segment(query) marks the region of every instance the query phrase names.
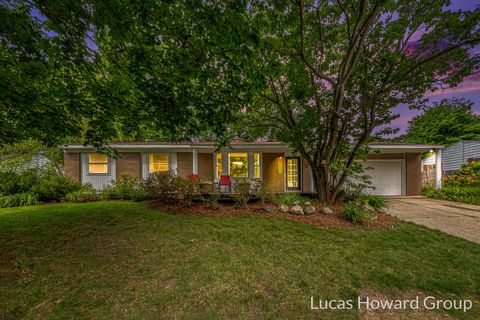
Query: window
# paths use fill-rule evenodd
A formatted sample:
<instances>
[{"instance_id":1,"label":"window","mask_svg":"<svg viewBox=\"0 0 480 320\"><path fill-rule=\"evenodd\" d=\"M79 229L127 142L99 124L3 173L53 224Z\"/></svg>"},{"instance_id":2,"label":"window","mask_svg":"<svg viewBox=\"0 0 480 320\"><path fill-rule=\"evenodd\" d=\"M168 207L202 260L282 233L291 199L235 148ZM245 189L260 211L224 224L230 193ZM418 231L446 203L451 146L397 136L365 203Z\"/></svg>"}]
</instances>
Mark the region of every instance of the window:
<instances>
[{"instance_id":1,"label":"window","mask_svg":"<svg viewBox=\"0 0 480 320\"><path fill-rule=\"evenodd\" d=\"M248 176L248 154L246 153L229 153L229 173L231 177L243 178L247 178Z\"/></svg>"},{"instance_id":2,"label":"window","mask_svg":"<svg viewBox=\"0 0 480 320\"><path fill-rule=\"evenodd\" d=\"M216 171L217 177L220 177L222 174L222 155L221 153L217 153L216 156Z\"/></svg>"},{"instance_id":3,"label":"window","mask_svg":"<svg viewBox=\"0 0 480 320\"><path fill-rule=\"evenodd\" d=\"M260 154L258 153L254 153L253 155L254 173L254 177L255 179L259 179L261 177L260 166Z\"/></svg>"},{"instance_id":4,"label":"window","mask_svg":"<svg viewBox=\"0 0 480 320\"><path fill-rule=\"evenodd\" d=\"M169 169L168 163L169 161L168 153L150 153L149 156L149 173L160 172L167 172Z\"/></svg>"},{"instance_id":5,"label":"window","mask_svg":"<svg viewBox=\"0 0 480 320\"><path fill-rule=\"evenodd\" d=\"M91 174L108 174L109 172L108 156L106 155L94 153L89 153L88 156L88 173Z\"/></svg>"},{"instance_id":6,"label":"window","mask_svg":"<svg viewBox=\"0 0 480 320\"><path fill-rule=\"evenodd\" d=\"M295 190L299 190L300 188L300 171L299 158L286 158L287 176L287 189Z\"/></svg>"}]
</instances>

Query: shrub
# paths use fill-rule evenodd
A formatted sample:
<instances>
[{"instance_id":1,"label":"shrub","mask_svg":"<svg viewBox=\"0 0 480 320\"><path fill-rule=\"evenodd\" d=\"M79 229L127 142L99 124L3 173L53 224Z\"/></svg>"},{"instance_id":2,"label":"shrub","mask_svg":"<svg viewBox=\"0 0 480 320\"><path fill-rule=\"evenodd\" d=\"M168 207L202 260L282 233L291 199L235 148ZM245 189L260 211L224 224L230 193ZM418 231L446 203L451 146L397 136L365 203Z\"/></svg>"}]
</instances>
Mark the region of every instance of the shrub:
<instances>
[{"instance_id":1,"label":"shrub","mask_svg":"<svg viewBox=\"0 0 480 320\"><path fill-rule=\"evenodd\" d=\"M476 187L480 187L480 161L475 161L468 164L464 164L456 171L450 176L444 178L443 181L445 186Z\"/></svg>"},{"instance_id":2,"label":"shrub","mask_svg":"<svg viewBox=\"0 0 480 320\"><path fill-rule=\"evenodd\" d=\"M61 200L66 194L81 190L82 186L81 183L63 175L52 171L45 171L39 178L38 182L32 187L31 191L38 194L40 202L41 201Z\"/></svg>"},{"instance_id":3,"label":"shrub","mask_svg":"<svg viewBox=\"0 0 480 320\"><path fill-rule=\"evenodd\" d=\"M352 203L350 203L345 205L344 212L344 217L348 220L354 223L356 223L361 220L369 220L371 217L369 213L357 205Z\"/></svg>"},{"instance_id":4,"label":"shrub","mask_svg":"<svg viewBox=\"0 0 480 320\"><path fill-rule=\"evenodd\" d=\"M143 184L143 187L149 197L162 200L166 200L173 199L178 197L178 178L172 170L167 172L158 172L150 174L149 176Z\"/></svg>"},{"instance_id":5,"label":"shrub","mask_svg":"<svg viewBox=\"0 0 480 320\"><path fill-rule=\"evenodd\" d=\"M90 184L84 184L81 189L77 191L71 192L65 195L64 200L70 202L91 202L98 201L102 199L102 197L94 187Z\"/></svg>"},{"instance_id":6,"label":"shrub","mask_svg":"<svg viewBox=\"0 0 480 320\"><path fill-rule=\"evenodd\" d=\"M361 195L359 198L361 202L362 202L369 205L375 209L377 210L379 209L386 208L388 205L388 200L385 198L381 196L375 195Z\"/></svg>"},{"instance_id":7,"label":"shrub","mask_svg":"<svg viewBox=\"0 0 480 320\"><path fill-rule=\"evenodd\" d=\"M137 179L130 175L123 175L112 185L104 189L102 193L106 198L111 199L120 199L129 200L142 201L147 198L147 193L140 182Z\"/></svg>"},{"instance_id":8,"label":"shrub","mask_svg":"<svg viewBox=\"0 0 480 320\"><path fill-rule=\"evenodd\" d=\"M424 186L422 189L422 193L424 196L436 199L455 201L464 203L480 205L480 187L457 186L447 185L441 188L436 188L428 186Z\"/></svg>"},{"instance_id":9,"label":"shrub","mask_svg":"<svg viewBox=\"0 0 480 320\"><path fill-rule=\"evenodd\" d=\"M37 173L33 170L26 170L20 173L12 171L0 172L0 194L7 195L29 192L33 185L37 182L38 178Z\"/></svg>"},{"instance_id":10,"label":"shrub","mask_svg":"<svg viewBox=\"0 0 480 320\"><path fill-rule=\"evenodd\" d=\"M236 208L244 208L246 207L249 200L250 200L251 196L250 192L251 184L247 179L239 179L235 185L234 186L235 193L233 195L235 202L235 204L234 204Z\"/></svg>"},{"instance_id":11,"label":"shrub","mask_svg":"<svg viewBox=\"0 0 480 320\"><path fill-rule=\"evenodd\" d=\"M307 203L308 199L306 198L299 195L301 194L295 193L286 193L284 194L278 194L274 197L274 201L278 206L283 205L292 206L296 203L297 203L303 206L306 201Z\"/></svg>"},{"instance_id":12,"label":"shrub","mask_svg":"<svg viewBox=\"0 0 480 320\"><path fill-rule=\"evenodd\" d=\"M203 194L202 196L202 200L205 207L208 208L216 210L220 208L218 201L220 197L220 194L216 192L212 192L214 193Z\"/></svg>"},{"instance_id":13,"label":"shrub","mask_svg":"<svg viewBox=\"0 0 480 320\"><path fill-rule=\"evenodd\" d=\"M185 206L190 206L197 195L199 195L199 186L200 180L198 175L191 175L185 178L178 176L176 180L177 198L182 199Z\"/></svg>"},{"instance_id":14,"label":"shrub","mask_svg":"<svg viewBox=\"0 0 480 320\"><path fill-rule=\"evenodd\" d=\"M0 208L12 207L21 206L29 206L38 204L38 195L30 192L25 192L27 193L17 193L12 195L0 196Z\"/></svg>"}]
</instances>

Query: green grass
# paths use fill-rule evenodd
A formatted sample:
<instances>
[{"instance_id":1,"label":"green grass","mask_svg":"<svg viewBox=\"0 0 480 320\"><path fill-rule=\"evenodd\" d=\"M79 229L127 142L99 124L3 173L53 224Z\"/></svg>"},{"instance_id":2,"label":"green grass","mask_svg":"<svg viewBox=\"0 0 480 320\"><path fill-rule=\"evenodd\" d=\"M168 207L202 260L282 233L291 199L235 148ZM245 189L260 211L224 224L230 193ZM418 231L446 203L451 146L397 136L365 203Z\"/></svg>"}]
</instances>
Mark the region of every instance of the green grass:
<instances>
[{"instance_id":1,"label":"green grass","mask_svg":"<svg viewBox=\"0 0 480 320\"><path fill-rule=\"evenodd\" d=\"M468 312L448 312L450 316L471 319L480 318L480 246L445 234L408 223L399 223L392 229L375 231L361 230L327 230L286 220L255 217L201 217L168 215L148 209L142 203L120 202L100 202L80 204L62 204L0 209L0 318L12 319L23 318L174 318L197 319L224 318L281 319L359 317L359 311L309 311L310 295L324 299L354 299L363 292L374 292L394 298L413 298L418 291L447 299L475 299L474 308ZM433 313L440 317L443 312Z\"/></svg>"}]
</instances>

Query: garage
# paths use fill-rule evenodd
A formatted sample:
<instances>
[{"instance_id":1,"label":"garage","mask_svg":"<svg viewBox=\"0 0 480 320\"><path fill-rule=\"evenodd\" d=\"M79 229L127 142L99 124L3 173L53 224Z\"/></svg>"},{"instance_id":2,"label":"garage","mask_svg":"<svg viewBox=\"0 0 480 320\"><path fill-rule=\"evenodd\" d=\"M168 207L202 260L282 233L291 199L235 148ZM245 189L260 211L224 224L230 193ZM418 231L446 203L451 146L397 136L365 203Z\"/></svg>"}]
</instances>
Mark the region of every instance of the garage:
<instances>
[{"instance_id":1,"label":"garage","mask_svg":"<svg viewBox=\"0 0 480 320\"><path fill-rule=\"evenodd\" d=\"M367 192L374 195L386 195L390 196L397 195L402 195L403 185L402 181L403 173L403 160L394 160L374 161L370 160L365 162L364 166L365 170L365 174L370 175L372 184L375 188L369 189Z\"/></svg>"}]
</instances>

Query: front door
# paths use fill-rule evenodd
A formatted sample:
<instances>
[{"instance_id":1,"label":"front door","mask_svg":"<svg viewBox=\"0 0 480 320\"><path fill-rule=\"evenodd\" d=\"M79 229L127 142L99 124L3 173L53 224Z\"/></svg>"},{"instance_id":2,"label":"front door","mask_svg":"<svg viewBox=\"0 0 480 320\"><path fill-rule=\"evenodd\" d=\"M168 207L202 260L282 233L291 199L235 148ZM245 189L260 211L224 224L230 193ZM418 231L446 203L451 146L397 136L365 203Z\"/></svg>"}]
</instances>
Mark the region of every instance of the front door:
<instances>
[{"instance_id":1,"label":"front door","mask_svg":"<svg viewBox=\"0 0 480 320\"><path fill-rule=\"evenodd\" d=\"M296 190L298 191L301 190L301 171L300 158L298 157L286 157L286 189L291 191Z\"/></svg>"}]
</instances>

